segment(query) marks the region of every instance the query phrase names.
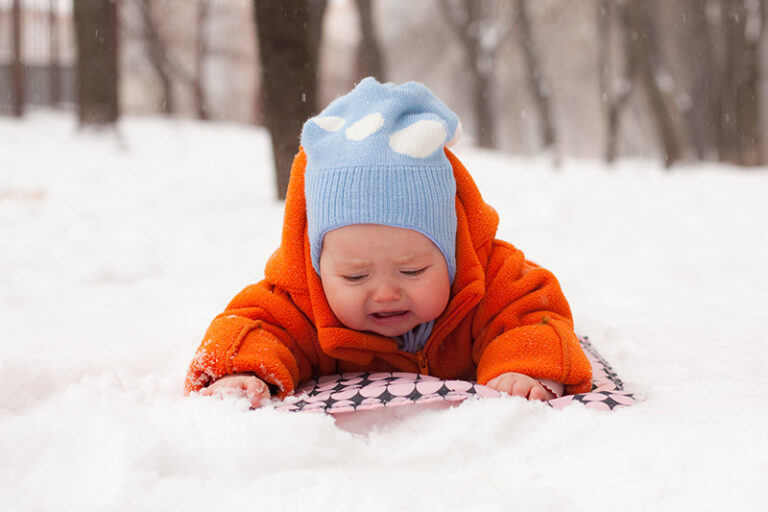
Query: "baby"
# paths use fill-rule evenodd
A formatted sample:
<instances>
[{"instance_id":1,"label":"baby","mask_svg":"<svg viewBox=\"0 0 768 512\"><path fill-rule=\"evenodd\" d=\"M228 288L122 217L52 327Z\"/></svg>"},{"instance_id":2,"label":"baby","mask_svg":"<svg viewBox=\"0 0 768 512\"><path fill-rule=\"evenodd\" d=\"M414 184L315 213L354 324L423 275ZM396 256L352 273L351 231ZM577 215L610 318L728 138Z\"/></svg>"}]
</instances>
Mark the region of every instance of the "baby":
<instances>
[{"instance_id":1,"label":"baby","mask_svg":"<svg viewBox=\"0 0 768 512\"><path fill-rule=\"evenodd\" d=\"M289 395L299 383L319 375L365 370L418 372L443 378L473 380L509 394L541 400L591 389L591 368L575 336L569 307L553 274L524 259L523 253L510 244L495 238L498 215L483 199L466 169L447 148L460 137L461 127L457 116L420 83L382 84L369 77L303 125L300 150L295 159L286 201L281 245L268 261L263 281L245 288L213 321L189 369L185 385L186 393L243 395L257 408L264 398Z\"/></svg>"}]
</instances>

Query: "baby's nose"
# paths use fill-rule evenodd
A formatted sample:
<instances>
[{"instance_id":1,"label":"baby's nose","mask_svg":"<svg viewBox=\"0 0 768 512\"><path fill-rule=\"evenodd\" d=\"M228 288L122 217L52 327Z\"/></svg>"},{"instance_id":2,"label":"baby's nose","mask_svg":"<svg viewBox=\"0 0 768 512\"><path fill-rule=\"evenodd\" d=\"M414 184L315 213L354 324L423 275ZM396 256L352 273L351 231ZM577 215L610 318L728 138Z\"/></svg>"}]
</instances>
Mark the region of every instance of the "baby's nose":
<instances>
[{"instance_id":1,"label":"baby's nose","mask_svg":"<svg viewBox=\"0 0 768 512\"><path fill-rule=\"evenodd\" d=\"M377 284L373 294L373 299L378 302L390 302L400 300L401 294L399 287L394 283L386 280Z\"/></svg>"}]
</instances>

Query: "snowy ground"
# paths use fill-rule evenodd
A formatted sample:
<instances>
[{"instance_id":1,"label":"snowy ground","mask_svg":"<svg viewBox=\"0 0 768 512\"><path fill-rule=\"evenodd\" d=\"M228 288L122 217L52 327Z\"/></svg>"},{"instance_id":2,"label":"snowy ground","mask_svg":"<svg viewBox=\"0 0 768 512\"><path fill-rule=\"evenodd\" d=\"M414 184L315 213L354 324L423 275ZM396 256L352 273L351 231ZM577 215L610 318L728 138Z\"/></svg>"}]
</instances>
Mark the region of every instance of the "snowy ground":
<instances>
[{"instance_id":1,"label":"snowy ground","mask_svg":"<svg viewBox=\"0 0 768 512\"><path fill-rule=\"evenodd\" d=\"M768 172L699 165L667 173L651 161L629 161L609 170L592 161L567 161L558 172L544 159L514 158L461 146L456 150L502 217L500 234L558 275L574 311L579 332L586 335L645 402L607 414L575 405L560 411L514 398L472 401L455 408L402 413L361 435L338 428L330 416L247 410L244 401L181 397L185 369L210 320L242 286L260 279L264 263L279 241L282 204L273 199L273 179L268 169L269 147L263 131L236 126L134 118L121 123L120 136L77 132L71 116L36 113L21 122L0 118L0 509L6 511L234 510L235 505L264 510L442 510L525 511L708 510L765 511L768 507L768 400L766 394L768 262Z\"/></svg>"}]
</instances>

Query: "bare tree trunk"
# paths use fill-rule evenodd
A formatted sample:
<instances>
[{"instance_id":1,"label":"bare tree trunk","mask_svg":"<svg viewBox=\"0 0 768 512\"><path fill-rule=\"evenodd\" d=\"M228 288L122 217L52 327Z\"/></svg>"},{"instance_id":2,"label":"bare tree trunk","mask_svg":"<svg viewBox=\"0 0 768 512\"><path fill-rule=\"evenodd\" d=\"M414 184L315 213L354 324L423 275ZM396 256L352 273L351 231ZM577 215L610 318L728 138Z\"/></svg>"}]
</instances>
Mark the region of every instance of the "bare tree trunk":
<instances>
[{"instance_id":1,"label":"bare tree trunk","mask_svg":"<svg viewBox=\"0 0 768 512\"><path fill-rule=\"evenodd\" d=\"M738 118L739 104L738 91L732 88L744 79L736 80L734 77L741 72L742 66L738 60L741 56L743 49L743 39L740 34L744 29L743 22L746 15L742 0L722 0L724 41L726 49L723 71L726 75L721 94L723 102L723 108L721 122L721 135L719 143L719 151L721 161L739 164L741 157L738 128Z\"/></svg>"},{"instance_id":2,"label":"bare tree trunk","mask_svg":"<svg viewBox=\"0 0 768 512\"><path fill-rule=\"evenodd\" d=\"M611 122L614 110L613 91L612 55L611 50L611 30L613 22L611 0L600 0L596 12L596 25L598 35L597 54L598 78L600 100L606 120L605 151L604 155L606 162L611 163L615 158L615 131L611 129Z\"/></svg>"},{"instance_id":3,"label":"bare tree trunk","mask_svg":"<svg viewBox=\"0 0 768 512\"><path fill-rule=\"evenodd\" d=\"M532 26L528 10L528 0L517 0L517 17L519 40L525 59L529 88L534 100L539 116L542 142L545 149L553 148L556 152L556 136L552 117L550 101L550 89L543 74L540 56L538 50L538 45L533 34Z\"/></svg>"},{"instance_id":4,"label":"bare tree trunk","mask_svg":"<svg viewBox=\"0 0 768 512\"><path fill-rule=\"evenodd\" d=\"M682 63L687 80L686 89L690 99L690 103L685 110L685 118L688 136L693 150L700 160L711 158L717 153L717 142L719 138L720 98L721 66L716 57L712 31L707 16L707 0L685 0L680 8L685 16L684 31L677 37L689 58Z\"/></svg>"},{"instance_id":5,"label":"bare tree trunk","mask_svg":"<svg viewBox=\"0 0 768 512\"><path fill-rule=\"evenodd\" d=\"M357 60L358 76L362 78L369 76L375 77L380 81L385 81L385 74L382 54L378 42L373 17L372 0L356 0L356 3L359 15L361 39L358 48Z\"/></svg>"},{"instance_id":6,"label":"bare tree trunk","mask_svg":"<svg viewBox=\"0 0 768 512\"><path fill-rule=\"evenodd\" d=\"M173 114L175 111L175 98L170 66L167 56L166 46L163 41L153 13L152 4L152 0L139 0L138 5L142 20L144 38L150 63L161 85L162 94L161 109L164 114Z\"/></svg>"},{"instance_id":7,"label":"bare tree trunk","mask_svg":"<svg viewBox=\"0 0 768 512\"><path fill-rule=\"evenodd\" d=\"M466 65L472 81L472 102L475 115L475 129L478 147L495 148L495 121L490 104L490 94L491 74L493 70L492 56L484 53L479 39L482 35L477 27L481 19L483 2L472 0L464 0L460 3L455 5L450 1L443 2L438 9L443 15L463 46Z\"/></svg>"},{"instance_id":8,"label":"bare tree trunk","mask_svg":"<svg viewBox=\"0 0 768 512\"><path fill-rule=\"evenodd\" d=\"M254 10L261 64L261 97L265 121L272 138L278 198L285 199L292 161L298 146L302 124L317 111L317 95L319 48L322 31L322 19L326 4L326 0L254 0Z\"/></svg>"},{"instance_id":9,"label":"bare tree trunk","mask_svg":"<svg viewBox=\"0 0 768 512\"><path fill-rule=\"evenodd\" d=\"M81 126L88 125L104 125L116 122L119 116L118 85L117 3L113 0L74 0L74 15L78 61L78 90L79 118Z\"/></svg>"},{"instance_id":10,"label":"bare tree trunk","mask_svg":"<svg viewBox=\"0 0 768 512\"><path fill-rule=\"evenodd\" d=\"M57 0L51 0L49 6L49 29L50 33L49 60L49 99L50 105L54 107L58 106L61 101L61 78L60 55L60 41Z\"/></svg>"},{"instance_id":11,"label":"bare tree trunk","mask_svg":"<svg viewBox=\"0 0 768 512\"><path fill-rule=\"evenodd\" d=\"M476 123L477 127L478 138L477 142L480 147L491 148L496 148L495 133L495 120L490 103L490 77L481 72L475 72L473 78L473 99L474 111L477 117Z\"/></svg>"},{"instance_id":12,"label":"bare tree trunk","mask_svg":"<svg viewBox=\"0 0 768 512\"><path fill-rule=\"evenodd\" d=\"M761 164L764 160L759 122L759 67L758 50L763 30L762 2L757 4L741 0L722 0L724 15L726 56L722 94L723 108L720 153L721 160L741 165L753 166ZM752 12L747 8L750 3L757 12Z\"/></svg>"},{"instance_id":13,"label":"bare tree trunk","mask_svg":"<svg viewBox=\"0 0 768 512\"><path fill-rule=\"evenodd\" d=\"M744 64L743 74L738 74L737 91L739 102L739 108L738 112L741 153L741 159L740 164L746 166L760 166L765 162L762 144L762 132L760 124L760 80L761 62L759 56L760 43L762 38L764 18L763 13L764 4L760 2L747 2L757 12L750 12L748 7L743 34L744 40L744 47L741 60Z\"/></svg>"},{"instance_id":14,"label":"bare tree trunk","mask_svg":"<svg viewBox=\"0 0 768 512\"><path fill-rule=\"evenodd\" d=\"M633 88L633 82L637 71L636 53L633 49L632 41L625 28L622 39L623 68L620 77L613 77L611 50L613 43L611 34L616 16L620 16L623 28L628 26L627 11L623 2L618 3L613 0L601 0L597 10L599 79L601 90L601 98L605 106L606 126L605 161L611 163L617 158L621 115L628 104Z\"/></svg>"},{"instance_id":15,"label":"bare tree trunk","mask_svg":"<svg viewBox=\"0 0 768 512\"><path fill-rule=\"evenodd\" d=\"M25 85L22 52L22 32L21 9L21 0L13 0L12 9L12 42L13 50L12 73L12 112L14 116L19 117L23 116L25 99L24 91Z\"/></svg>"},{"instance_id":16,"label":"bare tree trunk","mask_svg":"<svg viewBox=\"0 0 768 512\"><path fill-rule=\"evenodd\" d=\"M646 0L642 2L629 0L626 5L627 13L626 18L625 37L629 38L632 50L637 67L636 71L647 94L660 145L664 154L665 167L669 167L681 157L681 148L673 116L673 107L671 93L664 93L658 79L662 73L666 74L659 61L659 57L655 42L655 29L651 20Z\"/></svg>"},{"instance_id":17,"label":"bare tree trunk","mask_svg":"<svg viewBox=\"0 0 768 512\"><path fill-rule=\"evenodd\" d=\"M309 42L309 51L310 61L315 70L315 81L319 83L320 69L320 52L323 35L323 22L328 0L305 0L308 17L308 22L304 29L308 32ZM314 95L316 96L314 102L317 103L317 84L316 82Z\"/></svg>"},{"instance_id":18,"label":"bare tree trunk","mask_svg":"<svg viewBox=\"0 0 768 512\"><path fill-rule=\"evenodd\" d=\"M208 51L208 47L206 33L206 27L209 14L209 7L208 0L200 0L198 7L197 28L196 38L197 40L195 56L195 68L192 79L192 86L196 112L199 119L204 120L209 120L209 115L207 109L207 103L205 95L204 80L204 67L205 61Z\"/></svg>"}]
</instances>

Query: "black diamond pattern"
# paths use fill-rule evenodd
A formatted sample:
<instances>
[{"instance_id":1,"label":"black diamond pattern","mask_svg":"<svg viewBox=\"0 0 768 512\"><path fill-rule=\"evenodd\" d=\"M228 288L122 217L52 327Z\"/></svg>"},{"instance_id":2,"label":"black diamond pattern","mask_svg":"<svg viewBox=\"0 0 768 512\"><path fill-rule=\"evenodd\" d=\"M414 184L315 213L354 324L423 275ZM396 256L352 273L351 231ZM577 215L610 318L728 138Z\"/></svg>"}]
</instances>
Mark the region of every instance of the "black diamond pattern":
<instances>
[{"instance_id":1,"label":"black diamond pattern","mask_svg":"<svg viewBox=\"0 0 768 512\"><path fill-rule=\"evenodd\" d=\"M409 394L403 397L399 397L390 393L386 387L393 382L401 378L390 373L382 378L381 373L376 374L376 380L370 377L375 374L368 372L351 374L343 374L330 390L325 383L320 391L317 380L305 383L301 387L306 389L312 386L306 393L308 399L300 399L290 404L290 410L299 411L305 408L315 410L319 408L332 413L335 405L340 402L342 407L347 407L351 404L354 409L359 408L367 399L359 391L370 384L384 385L386 389L372 400L368 399L369 403L377 400L384 404L396 398L404 398L414 402L424 397L416 388ZM597 362L600 368L596 368L593 361L593 369L602 371L615 388L611 390L595 391L597 387L593 381L591 393L575 394L571 400L587 404L594 402L600 402L607 405L611 410L617 407L626 405L616 401L612 395L616 393L634 400L634 395L623 392L623 383L616 373L607 362L594 348L586 336L579 339L584 350L592 360ZM443 382L442 386L434 393L439 396L445 398L449 396L469 396L477 394L474 385L465 391L459 392L453 391ZM343 392L347 393L352 390L358 390L352 396L339 400L332 395ZM330 396L319 405L317 401L310 400L322 393L330 393ZM354 379L358 381L353 385L343 385L342 381ZM415 375L415 381L428 380L419 375ZM602 395L601 399L595 400L596 395Z\"/></svg>"}]
</instances>

